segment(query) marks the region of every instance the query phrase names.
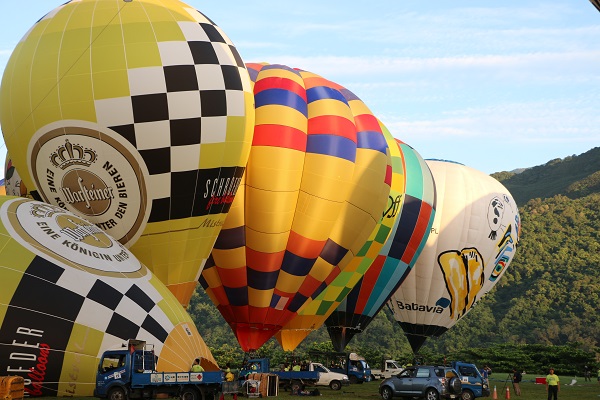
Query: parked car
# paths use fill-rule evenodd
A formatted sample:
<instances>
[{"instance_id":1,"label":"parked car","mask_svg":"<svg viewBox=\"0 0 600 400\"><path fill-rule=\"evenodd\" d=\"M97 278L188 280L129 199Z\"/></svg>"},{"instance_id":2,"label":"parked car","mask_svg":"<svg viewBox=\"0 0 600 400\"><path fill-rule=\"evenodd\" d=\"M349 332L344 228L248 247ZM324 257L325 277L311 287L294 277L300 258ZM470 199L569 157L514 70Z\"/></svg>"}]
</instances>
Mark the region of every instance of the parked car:
<instances>
[{"instance_id":1,"label":"parked car","mask_svg":"<svg viewBox=\"0 0 600 400\"><path fill-rule=\"evenodd\" d=\"M394 397L418 397L429 400L450 399L461 398L462 386L460 378L457 372L452 367L438 366L419 366L408 367L397 375L386 379L379 385L379 392L383 400L390 400Z\"/></svg>"}]
</instances>

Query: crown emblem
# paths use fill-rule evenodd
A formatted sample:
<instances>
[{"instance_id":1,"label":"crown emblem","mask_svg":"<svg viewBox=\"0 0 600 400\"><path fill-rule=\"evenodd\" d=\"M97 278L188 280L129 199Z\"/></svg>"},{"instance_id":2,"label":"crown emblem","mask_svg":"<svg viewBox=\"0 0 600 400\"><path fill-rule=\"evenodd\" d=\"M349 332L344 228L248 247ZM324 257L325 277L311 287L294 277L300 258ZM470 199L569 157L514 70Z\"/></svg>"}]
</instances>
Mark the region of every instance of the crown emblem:
<instances>
[{"instance_id":1,"label":"crown emblem","mask_svg":"<svg viewBox=\"0 0 600 400\"><path fill-rule=\"evenodd\" d=\"M31 215L38 218L47 218L52 217L54 214L66 212L62 208L48 204L40 203L34 203L30 211Z\"/></svg>"},{"instance_id":2,"label":"crown emblem","mask_svg":"<svg viewBox=\"0 0 600 400\"><path fill-rule=\"evenodd\" d=\"M97 156L96 152L91 149L83 147L77 144L71 144L67 138L65 144L60 146L57 150L50 155L50 160L53 165L63 170L72 165L80 165L89 167L96 160Z\"/></svg>"}]
</instances>

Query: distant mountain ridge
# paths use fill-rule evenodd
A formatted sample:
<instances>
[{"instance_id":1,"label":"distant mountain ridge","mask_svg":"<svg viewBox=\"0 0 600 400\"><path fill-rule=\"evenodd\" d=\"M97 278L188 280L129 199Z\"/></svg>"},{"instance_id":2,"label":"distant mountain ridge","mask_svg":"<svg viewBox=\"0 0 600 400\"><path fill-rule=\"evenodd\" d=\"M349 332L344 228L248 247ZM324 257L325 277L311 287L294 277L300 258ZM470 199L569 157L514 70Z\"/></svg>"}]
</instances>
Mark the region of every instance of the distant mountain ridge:
<instances>
[{"instance_id":1,"label":"distant mountain ridge","mask_svg":"<svg viewBox=\"0 0 600 400\"><path fill-rule=\"evenodd\" d=\"M560 194L572 199L577 199L593 193L600 193L600 147L596 147L584 153L567 157L563 159L554 159L542 165L526 169L519 173L513 172L500 172L490 175L500 181L511 193L519 206L526 204L530 200L536 198L544 199Z\"/></svg>"}]
</instances>

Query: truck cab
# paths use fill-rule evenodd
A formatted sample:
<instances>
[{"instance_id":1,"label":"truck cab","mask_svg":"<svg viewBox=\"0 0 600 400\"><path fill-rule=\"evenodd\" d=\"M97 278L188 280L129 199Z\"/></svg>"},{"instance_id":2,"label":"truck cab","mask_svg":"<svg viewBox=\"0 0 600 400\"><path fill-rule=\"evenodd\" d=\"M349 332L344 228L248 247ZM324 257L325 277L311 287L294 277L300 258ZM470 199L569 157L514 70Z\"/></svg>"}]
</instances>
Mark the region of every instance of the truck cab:
<instances>
[{"instance_id":1,"label":"truck cab","mask_svg":"<svg viewBox=\"0 0 600 400\"><path fill-rule=\"evenodd\" d=\"M403 368L398 361L395 360L382 358L380 367L382 369L372 369L371 374L372 372L373 379L385 379L398 374L402 372Z\"/></svg>"},{"instance_id":2,"label":"truck cab","mask_svg":"<svg viewBox=\"0 0 600 400\"><path fill-rule=\"evenodd\" d=\"M490 393L489 383L481 375L477 367L473 364L460 361L454 361L451 366L456 370L460 377L463 389L462 394L462 400L472 400L475 398L484 397L488 397Z\"/></svg>"}]
</instances>

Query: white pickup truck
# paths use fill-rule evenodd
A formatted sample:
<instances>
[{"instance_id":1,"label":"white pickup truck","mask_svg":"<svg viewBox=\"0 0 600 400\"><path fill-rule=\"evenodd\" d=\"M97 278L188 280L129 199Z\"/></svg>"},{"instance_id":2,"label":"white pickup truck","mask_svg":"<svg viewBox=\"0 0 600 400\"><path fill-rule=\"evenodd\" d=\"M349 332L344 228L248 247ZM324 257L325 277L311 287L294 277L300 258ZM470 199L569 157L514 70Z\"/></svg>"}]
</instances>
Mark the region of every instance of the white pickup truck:
<instances>
[{"instance_id":1,"label":"white pickup truck","mask_svg":"<svg viewBox=\"0 0 600 400\"><path fill-rule=\"evenodd\" d=\"M381 379L385 379L398 374L403 370L402 366L395 360L386 359L382 359L381 366L380 364L381 369L372 369L371 372L374 380Z\"/></svg>"}]
</instances>

